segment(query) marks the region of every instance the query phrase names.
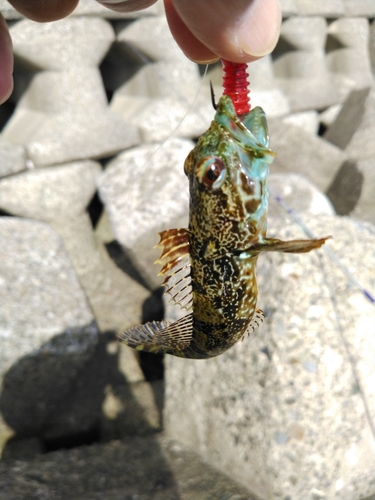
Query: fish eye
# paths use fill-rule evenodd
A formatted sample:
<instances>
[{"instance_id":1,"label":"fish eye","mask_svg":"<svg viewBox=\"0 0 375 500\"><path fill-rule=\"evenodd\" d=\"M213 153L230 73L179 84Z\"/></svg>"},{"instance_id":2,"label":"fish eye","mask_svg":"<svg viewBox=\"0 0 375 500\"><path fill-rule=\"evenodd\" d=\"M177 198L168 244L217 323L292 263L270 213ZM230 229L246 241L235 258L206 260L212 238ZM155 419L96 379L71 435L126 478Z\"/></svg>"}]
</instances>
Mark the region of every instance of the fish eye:
<instances>
[{"instance_id":1,"label":"fish eye","mask_svg":"<svg viewBox=\"0 0 375 500\"><path fill-rule=\"evenodd\" d=\"M199 182L204 185L207 189L212 190L219 189L225 180L226 176L226 166L224 162L220 157L215 156L211 156L202 160L198 166L197 171L197 177Z\"/></svg>"}]
</instances>

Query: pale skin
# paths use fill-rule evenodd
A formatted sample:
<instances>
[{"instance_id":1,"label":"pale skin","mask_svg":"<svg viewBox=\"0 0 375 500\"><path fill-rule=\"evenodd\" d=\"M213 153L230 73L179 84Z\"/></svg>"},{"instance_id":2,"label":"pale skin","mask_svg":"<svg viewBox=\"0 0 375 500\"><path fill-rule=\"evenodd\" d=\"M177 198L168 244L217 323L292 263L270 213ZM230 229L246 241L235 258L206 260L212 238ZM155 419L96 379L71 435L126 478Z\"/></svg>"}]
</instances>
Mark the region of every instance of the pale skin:
<instances>
[{"instance_id":1,"label":"pale skin","mask_svg":"<svg viewBox=\"0 0 375 500\"><path fill-rule=\"evenodd\" d=\"M175 39L187 57L199 63L209 63L221 58L236 62L251 62L271 52L278 41L281 23L281 12L279 0L164 0L165 8L170 29ZM31 20L39 22L49 22L61 19L67 16L75 9L79 0L9 0L15 9ZM0 13L0 104L8 100L13 88L13 65L12 42L5 22ZM141 10L153 4L157 0L97 0L106 7L116 11L125 12Z\"/></svg>"}]
</instances>

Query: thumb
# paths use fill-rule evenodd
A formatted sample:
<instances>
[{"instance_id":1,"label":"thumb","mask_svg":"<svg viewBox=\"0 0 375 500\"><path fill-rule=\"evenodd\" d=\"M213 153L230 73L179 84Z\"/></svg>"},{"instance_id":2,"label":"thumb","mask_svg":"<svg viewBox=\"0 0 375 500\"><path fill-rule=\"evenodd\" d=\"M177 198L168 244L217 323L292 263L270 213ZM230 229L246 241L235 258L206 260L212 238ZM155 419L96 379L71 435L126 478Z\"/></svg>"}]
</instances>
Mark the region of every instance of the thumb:
<instances>
[{"instance_id":1,"label":"thumb","mask_svg":"<svg viewBox=\"0 0 375 500\"><path fill-rule=\"evenodd\" d=\"M171 31L177 42L188 57L199 62L222 58L235 62L249 62L259 58L271 52L276 44L279 36L281 23L281 11L279 0L188 0L165 0L166 12Z\"/></svg>"}]
</instances>

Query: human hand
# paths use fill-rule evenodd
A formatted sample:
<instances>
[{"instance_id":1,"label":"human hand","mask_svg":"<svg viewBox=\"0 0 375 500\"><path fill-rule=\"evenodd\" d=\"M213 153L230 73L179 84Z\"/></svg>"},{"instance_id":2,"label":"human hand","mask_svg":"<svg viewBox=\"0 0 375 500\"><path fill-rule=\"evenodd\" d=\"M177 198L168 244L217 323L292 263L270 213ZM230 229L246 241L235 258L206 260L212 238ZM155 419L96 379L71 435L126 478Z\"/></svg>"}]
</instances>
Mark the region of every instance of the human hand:
<instances>
[{"instance_id":1,"label":"human hand","mask_svg":"<svg viewBox=\"0 0 375 500\"><path fill-rule=\"evenodd\" d=\"M281 22L281 12L279 0L203 0L164 0L167 18L172 34L187 57L197 62L204 63L213 62L219 58L235 62L251 62L271 52L278 40ZM41 22L53 21L64 18L74 10L79 0L32 0L8 0L18 11L30 19ZM12 44L5 20L0 16L0 104L7 100L12 91L13 85L12 73L13 67ZM157 0L96 0L101 4L115 11L125 12L140 10L152 5Z\"/></svg>"}]
</instances>

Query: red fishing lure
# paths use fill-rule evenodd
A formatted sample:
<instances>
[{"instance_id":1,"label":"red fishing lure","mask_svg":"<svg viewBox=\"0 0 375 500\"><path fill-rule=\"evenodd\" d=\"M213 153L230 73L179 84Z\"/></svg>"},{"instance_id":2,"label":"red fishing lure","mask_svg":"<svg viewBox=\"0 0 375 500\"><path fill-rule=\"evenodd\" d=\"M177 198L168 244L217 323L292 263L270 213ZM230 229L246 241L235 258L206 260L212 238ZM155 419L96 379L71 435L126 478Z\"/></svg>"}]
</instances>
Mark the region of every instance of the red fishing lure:
<instances>
[{"instance_id":1,"label":"red fishing lure","mask_svg":"<svg viewBox=\"0 0 375 500\"><path fill-rule=\"evenodd\" d=\"M224 74L223 77L223 87L224 89L223 94L231 97L237 115L241 115L249 113L250 109L251 109L249 95L247 65L246 63L235 63L222 59L223 69Z\"/></svg>"}]
</instances>

